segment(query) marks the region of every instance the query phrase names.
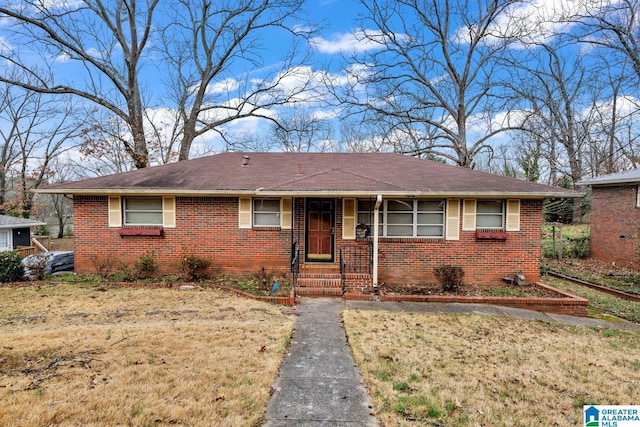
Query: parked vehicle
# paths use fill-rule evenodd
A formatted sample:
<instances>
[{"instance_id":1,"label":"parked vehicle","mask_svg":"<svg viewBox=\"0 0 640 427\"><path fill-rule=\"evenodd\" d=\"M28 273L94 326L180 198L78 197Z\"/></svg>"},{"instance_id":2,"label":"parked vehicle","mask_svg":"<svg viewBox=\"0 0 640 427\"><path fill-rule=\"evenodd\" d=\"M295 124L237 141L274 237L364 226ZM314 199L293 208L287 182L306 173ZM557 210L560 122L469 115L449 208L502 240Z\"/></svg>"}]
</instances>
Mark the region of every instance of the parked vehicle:
<instances>
[{"instance_id":1,"label":"parked vehicle","mask_svg":"<svg viewBox=\"0 0 640 427\"><path fill-rule=\"evenodd\" d=\"M36 275L40 265L44 264L44 269L43 274L51 274L57 272L74 270L74 251L53 251L49 252L29 255L22 260L22 262L25 268L25 276L27 277Z\"/></svg>"}]
</instances>

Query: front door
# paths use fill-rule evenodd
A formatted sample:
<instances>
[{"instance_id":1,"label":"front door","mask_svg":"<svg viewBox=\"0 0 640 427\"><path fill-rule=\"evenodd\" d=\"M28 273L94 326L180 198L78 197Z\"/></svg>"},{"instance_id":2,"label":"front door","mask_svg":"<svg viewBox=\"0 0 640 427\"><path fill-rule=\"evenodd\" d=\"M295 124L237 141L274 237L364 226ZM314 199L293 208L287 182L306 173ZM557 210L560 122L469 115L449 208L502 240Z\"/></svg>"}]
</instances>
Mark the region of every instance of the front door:
<instances>
[{"instance_id":1,"label":"front door","mask_svg":"<svg viewBox=\"0 0 640 427\"><path fill-rule=\"evenodd\" d=\"M306 257L306 261L319 262L333 262L334 258L334 209L335 203L334 199L308 199L306 209L307 238Z\"/></svg>"}]
</instances>

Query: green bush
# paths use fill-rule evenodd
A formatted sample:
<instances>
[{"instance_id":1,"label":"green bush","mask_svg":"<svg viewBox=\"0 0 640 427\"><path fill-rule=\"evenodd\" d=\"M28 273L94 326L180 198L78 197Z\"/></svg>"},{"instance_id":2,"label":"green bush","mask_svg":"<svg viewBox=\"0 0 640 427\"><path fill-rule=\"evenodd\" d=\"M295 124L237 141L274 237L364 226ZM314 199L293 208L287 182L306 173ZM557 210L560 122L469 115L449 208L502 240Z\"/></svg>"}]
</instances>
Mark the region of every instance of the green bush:
<instances>
[{"instance_id":1,"label":"green bush","mask_svg":"<svg viewBox=\"0 0 640 427\"><path fill-rule=\"evenodd\" d=\"M0 282L3 283L18 281L23 279L24 275L24 268L19 255L16 251L2 251L0 254Z\"/></svg>"},{"instance_id":2,"label":"green bush","mask_svg":"<svg viewBox=\"0 0 640 427\"><path fill-rule=\"evenodd\" d=\"M211 264L211 261L192 254L190 255L186 255L182 258L181 263L181 269L185 280L190 281L195 281L205 279L208 277L206 271Z\"/></svg>"},{"instance_id":3,"label":"green bush","mask_svg":"<svg viewBox=\"0 0 640 427\"><path fill-rule=\"evenodd\" d=\"M462 280L463 280L465 274L462 267L450 265L441 265L434 268L434 274L439 281L442 286L443 292L456 292L461 288L463 284Z\"/></svg>"},{"instance_id":4,"label":"green bush","mask_svg":"<svg viewBox=\"0 0 640 427\"><path fill-rule=\"evenodd\" d=\"M569 239L568 244L567 252L566 256L576 258L588 258L590 254L590 240L589 236L581 236L571 239Z\"/></svg>"},{"instance_id":5,"label":"green bush","mask_svg":"<svg viewBox=\"0 0 640 427\"><path fill-rule=\"evenodd\" d=\"M149 251L141 256L138 260L134 262L135 276L141 279L147 279L155 275L159 268L156 258L155 251Z\"/></svg>"}]
</instances>

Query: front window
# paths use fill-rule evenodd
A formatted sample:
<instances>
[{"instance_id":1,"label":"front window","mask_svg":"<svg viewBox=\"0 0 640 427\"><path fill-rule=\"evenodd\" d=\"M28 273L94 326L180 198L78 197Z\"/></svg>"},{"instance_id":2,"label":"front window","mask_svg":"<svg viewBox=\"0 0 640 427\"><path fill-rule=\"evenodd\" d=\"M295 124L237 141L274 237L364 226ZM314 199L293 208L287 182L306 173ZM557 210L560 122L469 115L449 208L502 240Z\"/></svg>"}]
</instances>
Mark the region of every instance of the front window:
<instances>
[{"instance_id":1,"label":"front window","mask_svg":"<svg viewBox=\"0 0 640 427\"><path fill-rule=\"evenodd\" d=\"M128 197L124 199L124 221L126 225L163 225L163 210L162 197Z\"/></svg>"},{"instance_id":2,"label":"front window","mask_svg":"<svg viewBox=\"0 0 640 427\"><path fill-rule=\"evenodd\" d=\"M480 229L504 229L504 202L501 200L477 200L476 221L476 227Z\"/></svg>"},{"instance_id":3,"label":"front window","mask_svg":"<svg viewBox=\"0 0 640 427\"><path fill-rule=\"evenodd\" d=\"M426 237L439 238L444 236L444 211L445 201L440 199L392 199L384 201L380 208L380 221L379 235L383 237ZM373 207L375 202L371 200L358 200L357 224L367 225L370 229L373 224Z\"/></svg>"},{"instance_id":4,"label":"front window","mask_svg":"<svg viewBox=\"0 0 640 427\"><path fill-rule=\"evenodd\" d=\"M4 230L0 230L0 250L12 249L11 248L9 242L9 235L10 231Z\"/></svg>"},{"instance_id":5,"label":"front window","mask_svg":"<svg viewBox=\"0 0 640 427\"><path fill-rule=\"evenodd\" d=\"M281 227L280 212L280 199L266 199L258 198L253 200L253 225L257 227Z\"/></svg>"}]
</instances>

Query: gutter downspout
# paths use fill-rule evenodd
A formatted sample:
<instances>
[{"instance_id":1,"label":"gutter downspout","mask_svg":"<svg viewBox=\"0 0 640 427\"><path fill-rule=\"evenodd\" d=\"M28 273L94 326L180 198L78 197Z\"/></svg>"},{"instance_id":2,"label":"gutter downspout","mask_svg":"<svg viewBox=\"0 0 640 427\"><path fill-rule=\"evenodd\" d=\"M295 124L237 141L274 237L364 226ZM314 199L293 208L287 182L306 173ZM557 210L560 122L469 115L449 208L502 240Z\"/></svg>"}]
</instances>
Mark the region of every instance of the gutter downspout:
<instances>
[{"instance_id":1,"label":"gutter downspout","mask_svg":"<svg viewBox=\"0 0 640 427\"><path fill-rule=\"evenodd\" d=\"M374 289L377 289L378 283L378 257L379 223L379 212L380 206L382 202L382 195L377 195L376 200L374 207L374 213L373 236L373 276L373 285Z\"/></svg>"}]
</instances>

